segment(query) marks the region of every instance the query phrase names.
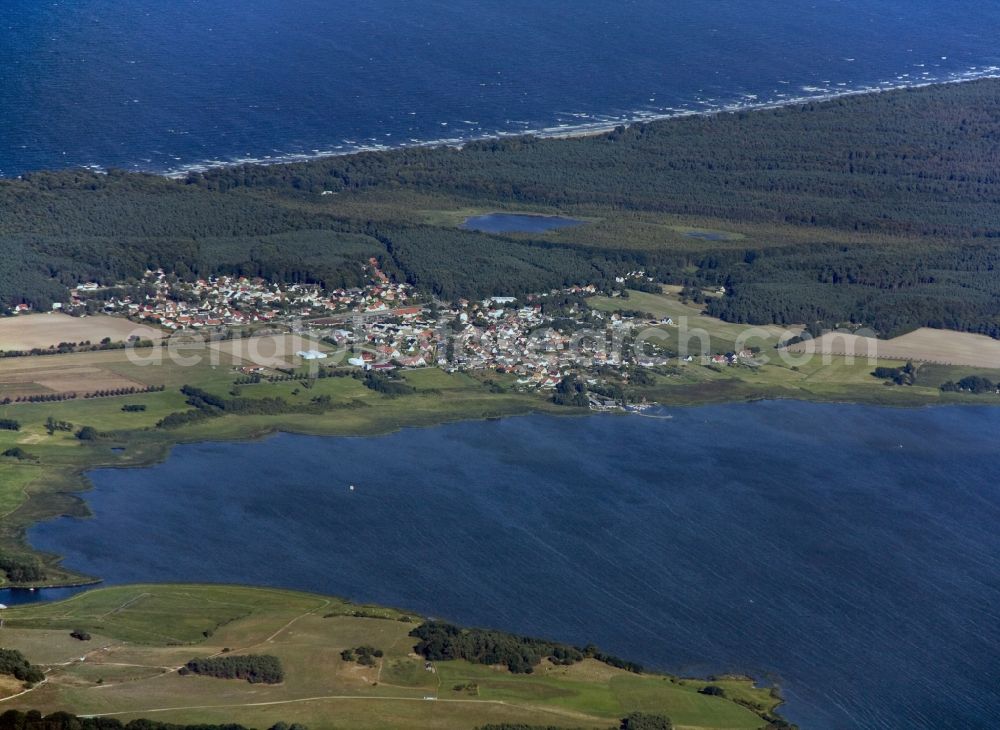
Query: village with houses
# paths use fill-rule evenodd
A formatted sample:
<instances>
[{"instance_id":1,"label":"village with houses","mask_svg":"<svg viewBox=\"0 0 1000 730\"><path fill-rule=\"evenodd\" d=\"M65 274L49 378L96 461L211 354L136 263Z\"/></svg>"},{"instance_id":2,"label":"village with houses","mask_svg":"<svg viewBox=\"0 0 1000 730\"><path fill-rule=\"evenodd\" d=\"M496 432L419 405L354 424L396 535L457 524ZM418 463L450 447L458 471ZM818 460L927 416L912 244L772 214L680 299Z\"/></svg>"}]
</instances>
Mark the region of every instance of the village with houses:
<instances>
[{"instance_id":1,"label":"village with houses","mask_svg":"<svg viewBox=\"0 0 1000 730\"><path fill-rule=\"evenodd\" d=\"M630 347L635 330L675 327L674 319L630 311L602 311L588 306L587 299L603 294L609 297L626 296L627 287L650 282L642 270L619 277L614 291L602 293L594 283L531 294L522 297L496 296L478 301L443 302L390 279L372 258L364 266L365 286L328 290L309 284L284 284L251 277L222 276L183 281L161 269L147 271L137 284L102 287L95 283L82 283L72 290L70 300L52 308L76 316L113 315L172 334L198 335L210 340L236 336L242 338L294 333L305 336L315 346L303 346L287 362L326 367L350 367L379 372L434 367L450 372L494 372L511 377L519 390L554 390L567 375L579 376L593 386L605 376L628 378L628 372L665 364L672 355L653 346ZM722 366L753 362L751 352L700 355L698 361ZM273 376L275 364L244 362L235 367L242 376ZM590 405L597 409L614 406L614 402L591 395Z\"/></svg>"}]
</instances>

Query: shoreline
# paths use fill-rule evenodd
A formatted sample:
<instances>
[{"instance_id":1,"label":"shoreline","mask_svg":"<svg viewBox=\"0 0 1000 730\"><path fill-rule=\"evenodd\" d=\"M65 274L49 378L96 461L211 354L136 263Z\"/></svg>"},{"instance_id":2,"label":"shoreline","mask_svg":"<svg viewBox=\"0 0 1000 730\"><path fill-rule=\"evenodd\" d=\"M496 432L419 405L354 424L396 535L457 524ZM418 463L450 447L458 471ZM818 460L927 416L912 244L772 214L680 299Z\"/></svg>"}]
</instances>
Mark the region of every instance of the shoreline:
<instances>
[{"instance_id":1,"label":"shoreline","mask_svg":"<svg viewBox=\"0 0 1000 730\"><path fill-rule=\"evenodd\" d=\"M896 80L837 90L821 89L814 93L807 91L808 87L800 87L807 93L762 101L735 101L707 107L705 102L688 102L684 106L701 104L704 108L667 107L660 111L636 111L625 113L618 119L530 128L514 131L499 130L493 133L412 141L391 145L377 144L358 144L342 149L343 145L308 153L294 153L225 159L207 159L164 169L153 169L137 166L128 170L136 174L145 174L177 180L215 170L242 167L268 167L303 163L375 152L391 152L410 149L461 148L470 143L524 137L543 139L579 139L607 134L618 127L661 122L678 119L780 109L804 104L829 102L837 99L974 82L987 79L1000 79L1000 66L986 66L981 69L953 73L944 78L903 82ZM108 168L98 163L72 165L64 168L46 167L39 170L82 169L104 174ZM15 180L33 170L13 175L0 175L0 180Z\"/></svg>"},{"instance_id":2,"label":"shoreline","mask_svg":"<svg viewBox=\"0 0 1000 730\"><path fill-rule=\"evenodd\" d=\"M773 110L810 103L821 103L844 98L935 86L968 83L988 79L1000 79L1000 66L991 66L980 72L967 72L944 79L906 83L881 82L877 85L757 102L742 103L736 102L712 108L686 110L677 108L662 112L639 113L633 112L616 121L598 121L575 125L561 125L464 137L446 138L390 145L360 145L346 150L328 150L313 154L291 153L274 158L270 156L229 160L215 160L187 164L178 168L148 173L176 180L218 169L236 168L244 166L267 167L303 163L374 152L392 152L401 150L447 148L461 149L467 144L485 141L532 137L540 139L566 140L600 136L621 127L695 117L707 117L744 112ZM99 167L86 166L95 171L104 171Z\"/></svg>"}]
</instances>

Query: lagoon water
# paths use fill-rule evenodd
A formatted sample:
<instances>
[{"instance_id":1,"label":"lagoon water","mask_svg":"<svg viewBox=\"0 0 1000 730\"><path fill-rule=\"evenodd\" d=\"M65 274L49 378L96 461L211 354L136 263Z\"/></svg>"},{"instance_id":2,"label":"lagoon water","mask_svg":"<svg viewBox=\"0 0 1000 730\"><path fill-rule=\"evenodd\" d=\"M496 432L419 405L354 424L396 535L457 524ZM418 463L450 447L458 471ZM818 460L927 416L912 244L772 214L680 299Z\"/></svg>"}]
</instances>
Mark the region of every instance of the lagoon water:
<instances>
[{"instance_id":1,"label":"lagoon water","mask_svg":"<svg viewBox=\"0 0 1000 730\"><path fill-rule=\"evenodd\" d=\"M28 170L84 165L166 171L215 162L343 152L361 147L388 146L544 129L554 132L659 115L981 75L1000 63L1000 3L975 0L692 0L665 2L661 0L530 0L253 0L74 0L70 2L0 1L0 175L15 175Z\"/></svg>"},{"instance_id":2,"label":"lagoon water","mask_svg":"<svg viewBox=\"0 0 1000 730\"><path fill-rule=\"evenodd\" d=\"M1000 409L954 407L914 410L786 402L671 409L667 420L630 416L555 417L535 416L407 430L381 437L335 438L277 435L259 443L212 443L178 446L166 462L146 469L93 471L92 520L61 519L33 528L29 539L40 548L65 555L68 566L118 582L184 580L281 585L399 606L454 620L600 646L653 667L689 673L736 671L781 684L788 701L786 714L807 729L1000 727L1000 530L1000 469L997 465Z\"/></svg>"},{"instance_id":3,"label":"lagoon water","mask_svg":"<svg viewBox=\"0 0 1000 730\"><path fill-rule=\"evenodd\" d=\"M94 586L81 586L77 587L45 588L35 590L16 588L8 588L0 589L0 605L5 607L23 605L51 601L63 600Z\"/></svg>"},{"instance_id":4,"label":"lagoon water","mask_svg":"<svg viewBox=\"0 0 1000 730\"><path fill-rule=\"evenodd\" d=\"M584 221L560 216L499 213L468 217L460 227L466 229L495 234L510 233L538 233L565 228L574 227L584 224Z\"/></svg>"}]
</instances>

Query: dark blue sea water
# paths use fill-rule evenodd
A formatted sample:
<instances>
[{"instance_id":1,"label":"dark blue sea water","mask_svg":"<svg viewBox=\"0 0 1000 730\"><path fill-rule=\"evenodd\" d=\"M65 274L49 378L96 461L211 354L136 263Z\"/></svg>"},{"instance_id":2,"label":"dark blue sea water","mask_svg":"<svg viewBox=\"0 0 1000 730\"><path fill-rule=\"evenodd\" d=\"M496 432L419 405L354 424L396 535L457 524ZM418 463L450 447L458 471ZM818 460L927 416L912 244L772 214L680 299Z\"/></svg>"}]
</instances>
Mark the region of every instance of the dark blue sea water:
<instances>
[{"instance_id":1,"label":"dark blue sea water","mask_svg":"<svg viewBox=\"0 0 1000 730\"><path fill-rule=\"evenodd\" d=\"M164 171L211 161L271 158L550 128L556 130L670 113L976 75L1000 64L1000 3L980 0L632 0L376 0L3 0L0 4L0 175L13 175L31 169L81 165L114 166Z\"/></svg>"},{"instance_id":2,"label":"dark blue sea water","mask_svg":"<svg viewBox=\"0 0 1000 730\"><path fill-rule=\"evenodd\" d=\"M773 402L674 410L670 421L635 416L529 417L410 430L375 438L325 438L281 435L257 443L180 445L164 464L141 470L103 470L91 473L96 489L87 495L95 520L59 519L31 530L33 545L65 555L68 566L115 581L236 581L300 588L404 607L457 621L598 645L649 665L691 674L739 670L784 687L787 715L807 728L994 728L1000 726L1000 473L997 463L1000 408L899 409Z\"/></svg>"},{"instance_id":3,"label":"dark blue sea water","mask_svg":"<svg viewBox=\"0 0 1000 730\"><path fill-rule=\"evenodd\" d=\"M520 214L494 213L467 218L460 227L467 229L496 234L501 233L538 233L557 229L580 226L585 222L580 220L559 216L526 215Z\"/></svg>"}]
</instances>

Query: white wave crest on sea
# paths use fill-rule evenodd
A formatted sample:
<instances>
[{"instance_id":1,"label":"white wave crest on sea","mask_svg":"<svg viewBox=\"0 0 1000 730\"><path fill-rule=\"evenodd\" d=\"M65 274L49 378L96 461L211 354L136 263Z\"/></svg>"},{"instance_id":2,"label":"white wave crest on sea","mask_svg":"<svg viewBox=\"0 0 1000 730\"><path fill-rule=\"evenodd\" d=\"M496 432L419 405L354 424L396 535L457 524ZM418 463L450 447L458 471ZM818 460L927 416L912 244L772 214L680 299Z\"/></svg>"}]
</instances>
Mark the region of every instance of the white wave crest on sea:
<instances>
[{"instance_id":1,"label":"white wave crest on sea","mask_svg":"<svg viewBox=\"0 0 1000 730\"><path fill-rule=\"evenodd\" d=\"M680 105L638 109L617 114L578 112L557 113L552 123L544 126L533 126L525 120L506 120L507 128L484 133L469 133L425 139L409 138L399 143L361 142L343 139L340 144L317 147L306 152L294 152L255 156L250 155L223 159L209 159L160 170L146 170L170 178L180 178L218 168L252 165L261 166L294 163L361 153L408 148L460 147L471 142L522 136L534 136L540 138L563 138L596 135L609 132L619 126L678 118L780 108L852 96L944 84L963 83L988 78L1000 78L1000 66L973 67L938 77L927 73L914 77L903 75L880 82L850 86L843 82L824 86L808 85L801 87L801 93L792 95L775 91L765 99L762 94L738 93L729 102L712 97L696 98ZM88 169L101 170L100 165L86 165Z\"/></svg>"}]
</instances>

